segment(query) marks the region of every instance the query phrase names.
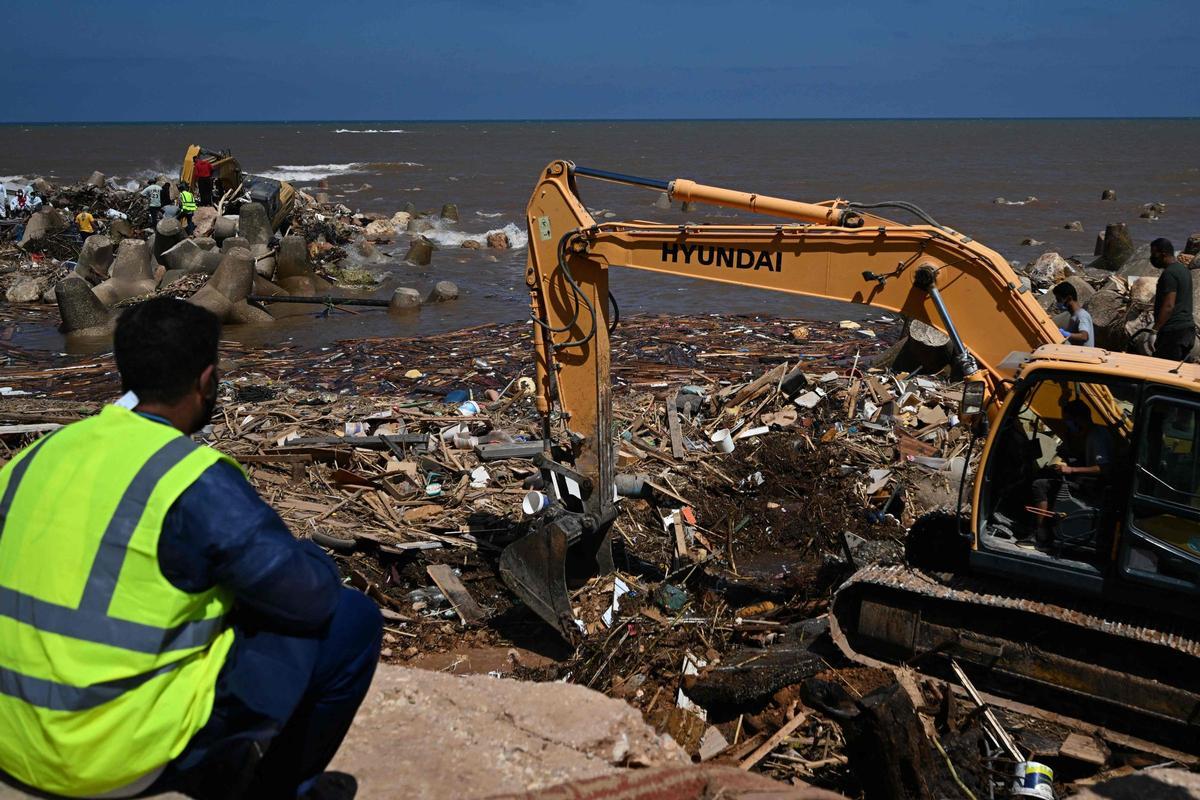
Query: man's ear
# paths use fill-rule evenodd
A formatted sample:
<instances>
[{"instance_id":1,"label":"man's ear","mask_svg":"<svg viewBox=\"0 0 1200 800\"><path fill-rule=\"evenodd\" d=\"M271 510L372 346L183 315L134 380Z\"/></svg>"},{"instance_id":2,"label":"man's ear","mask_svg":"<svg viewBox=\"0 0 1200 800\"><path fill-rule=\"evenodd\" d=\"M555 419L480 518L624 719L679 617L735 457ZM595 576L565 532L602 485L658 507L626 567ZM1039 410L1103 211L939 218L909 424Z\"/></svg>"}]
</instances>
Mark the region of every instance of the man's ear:
<instances>
[{"instance_id":1,"label":"man's ear","mask_svg":"<svg viewBox=\"0 0 1200 800\"><path fill-rule=\"evenodd\" d=\"M198 389L203 394L207 394L207 388L215 379L216 365L208 365L201 373L198 379Z\"/></svg>"}]
</instances>

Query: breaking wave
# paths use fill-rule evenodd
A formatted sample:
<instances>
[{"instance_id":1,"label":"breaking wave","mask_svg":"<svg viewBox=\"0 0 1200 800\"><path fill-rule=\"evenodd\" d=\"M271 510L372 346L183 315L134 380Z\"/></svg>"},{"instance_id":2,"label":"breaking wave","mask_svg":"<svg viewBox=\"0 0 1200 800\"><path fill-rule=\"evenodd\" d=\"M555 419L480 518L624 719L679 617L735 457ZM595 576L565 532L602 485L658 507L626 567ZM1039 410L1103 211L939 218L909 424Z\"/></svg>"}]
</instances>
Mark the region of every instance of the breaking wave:
<instances>
[{"instance_id":1,"label":"breaking wave","mask_svg":"<svg viewBox=\"0 0 1200 800\"><path fill-rule=\"evenodd\" d=\"M299 182L316 181L331 177L366 172L368 165L361 163L348 163L346 164L288 165L275 166L268 170L256 173L261 176L277 180Z\"/></svg>"},{"instance_id":2,"label":"breaking wave","mask_svg":"<svg viewBox=\"0 0 1200 800\"><path fill-rule=\"evenodd\" d=\"M389 129L385 130L381 129L335 129L334 134L401 134L407 132L402 129Z\"/></svg>"},{"instance_id":3,"label":"breaking wave","mask_svg":"<svg viewBox=\"0 0 1200 800\"><path fill-rule=\"evenodd\" d=\"M474 213L478 216L485 218L496 218L502 216L502 212L491 212L475 211Z\"/></svg>"},{"instance_id":4,"label":"breaking wave","mask_svg":"<svg viewBox=\"0 0 1200 800\"><path fill-rule=\"evenodd\" d=\"M440 226L448 224L438 220L434 228L420 234L442 247L460 247L464 241L471 240L485 246L488 235L501 232L505 234L512 249L521 249L527 246L528 240L527 231L513 223L508 223L501 228L492 229L482 233L469 233Z\"/></svg>"}]
</instances>

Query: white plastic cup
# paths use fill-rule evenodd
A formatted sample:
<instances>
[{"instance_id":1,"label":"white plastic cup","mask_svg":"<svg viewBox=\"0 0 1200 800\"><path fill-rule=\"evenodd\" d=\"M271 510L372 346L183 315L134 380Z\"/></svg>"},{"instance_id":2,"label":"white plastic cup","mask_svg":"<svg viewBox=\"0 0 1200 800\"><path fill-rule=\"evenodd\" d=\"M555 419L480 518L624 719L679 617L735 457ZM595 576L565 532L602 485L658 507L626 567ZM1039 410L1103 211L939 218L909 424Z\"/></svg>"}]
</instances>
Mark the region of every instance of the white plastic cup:
<instances>
[{"instance_id":1,"label":"white plastic cup","mask_svg":"<svg viewBox=\"0 0 1200 800\"><path fill-rule=\"evenodd\" d=\"M730 429L724 428L713 433L709 438L719 452L730 453L734 451L735 446Z\"/></svg>"},{"instance_id":2,"label":"white plastic cup","mask_svg":"<svg viewBox=\"0 0 1200 800\"><path fill-rule=\"evenodd\" d=\"M524 497L522 504L522 510L528 516L535 516L545 510L550 504L550 498L541 492L534 490L527 493Z\"/></svg>"},{"instance_id":3,"label":"white plastic cup","mask_svg":"<svg viewBox=\"0 0 1200 800\"><path fill-rule=\"evenodd\" d=\"M463 416L473 416L478 414L481 410L480 404L472 400L468 400L458 406L458 413Z\"/></svg>"},{"instance_id":4,"label":"white plastic cup","mask_svg":"<svg viewBox=\"0 0 1200 800\"><path fill-rule=\"evenodd\" d=\"M456 423L441 430L440 436L443 441L450 442L457 436L467 433L468 429L466 425L462 423Z\"/></svg>"},{"instance_id":5,"label":"white plastic cup","mask_svg":"<svg viewBox=\"0 0 1200 800\"><path fill-rule=\"evenodd\" d=\"M456 448L463 449L474 449L479 443L478 437L469 435L464 433L453 436L453 443Z\"/></svg>"}]
</instances>

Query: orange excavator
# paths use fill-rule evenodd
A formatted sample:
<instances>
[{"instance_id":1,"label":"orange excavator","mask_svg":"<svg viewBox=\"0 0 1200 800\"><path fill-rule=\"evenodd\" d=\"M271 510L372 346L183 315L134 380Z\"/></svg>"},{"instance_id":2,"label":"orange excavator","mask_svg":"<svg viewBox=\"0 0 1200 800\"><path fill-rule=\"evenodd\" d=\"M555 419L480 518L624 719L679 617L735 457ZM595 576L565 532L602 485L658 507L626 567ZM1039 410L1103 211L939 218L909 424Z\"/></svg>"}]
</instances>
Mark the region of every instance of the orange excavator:
<instances>
[{"instance_id":1,"label":"orange excavator","mask_svg":"<svg viewBox=\"0 0 1200 800\"><path fill-rule=\"evenodd\" d=\"M615 266L861 304L929 323L949 335L964 382L961 416L982 448L967 514L941 512L919 519L907 535L905 566L868 566L857 571L836 592L830 616L831 636L847 657L866 664L908 664L926 673L952 677L961 669L998 701L1023 708L1030 702L1135 742L1152 741L1197 753L1200 702L1200 367L1064 344L1058 328L1000 255L908 203L801 202L675 180L646 179L554 161L543 170L528 205L529 250L526 276L534 323L537 404L548 448L536 461L555 497L527 534L507 547L499 560L503 580L527 605L568 640L578 637L567 580L614 570L609 535L617 510L610 372L610 268ZM675 200L720 206L775 218L760 224L668 224L644 221L598 222L588 213L577 187L584 178L666 192ZM1030 487L1052 475L1045 502L1034 504ZM909 225L877 215L884 208L914 217Z\"/></svg>"}]
</instances>

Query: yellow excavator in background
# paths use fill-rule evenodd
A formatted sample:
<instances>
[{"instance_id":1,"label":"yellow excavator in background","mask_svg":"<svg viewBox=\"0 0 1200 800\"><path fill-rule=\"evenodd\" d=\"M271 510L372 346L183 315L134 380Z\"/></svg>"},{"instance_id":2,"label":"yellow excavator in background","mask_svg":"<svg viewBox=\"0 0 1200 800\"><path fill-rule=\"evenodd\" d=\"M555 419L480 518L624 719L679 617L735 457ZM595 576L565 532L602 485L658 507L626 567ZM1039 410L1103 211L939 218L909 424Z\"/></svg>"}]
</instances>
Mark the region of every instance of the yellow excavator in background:
<instances>
[{"instance_id":1,"label":"yellow excavator in background","mask_svg":"<svg viewBox=\"0 0 1200 800\"><path fill-rule=\"evenodd\" d=\"M214 190L214 204L223 198L229 203L236 205L243 201L262 203L266 208L275 230L279 230L289 219L296 196L295 188L289 182L243 173L240 163L229 151L215 151L194 144L188 146L182 163L179 180L192 186L195 159L206 159L213 164Z\"/></svg>"},{"instance_id":2,"label":"yellow excavator in background","mask_svg":"<svg viewBox=\"0 0 1200 800\"><path fill-rule=\"evenodd\" d=\"M537 401L548 449L536 460L555 499L526 535L507 547L499 560L502 578L528 606L568 640L578 636L568 594L568 576L611 572L610 530L617 513L611 402L609 268L616 266L867 305L929 323L948 334L965 380L961 416L983 443L968 516L945 512L919 519L906 537L907 566L861 568L838 590L832 606L830 633L845 655L863 664L906 664L947 677L960 665L976 682L1018 706L1017 697L1117 731L1131 742L1154 741L1196 753L1200 727L1200 613L1200 367L1063 344L1057 327L1000 255L908 203L800 202L676 180L645 179L556 161L544 168L528 205L529 251L526 277L533 311ZM666 192L675 200L715 205L778 218L770 224L677 224L594 221L582 201L576 183L581 177ZM1031 504L1030 485L1052 463L1056 446L1086 436L1090 459L1105 464L1086 490L1066 481L1044 511ZM918 224L901 224L874 213L883 207L907 212ZM1036 550L1021 542L1036 535L1042 544Z\"/></svg>"}]
</instances>

